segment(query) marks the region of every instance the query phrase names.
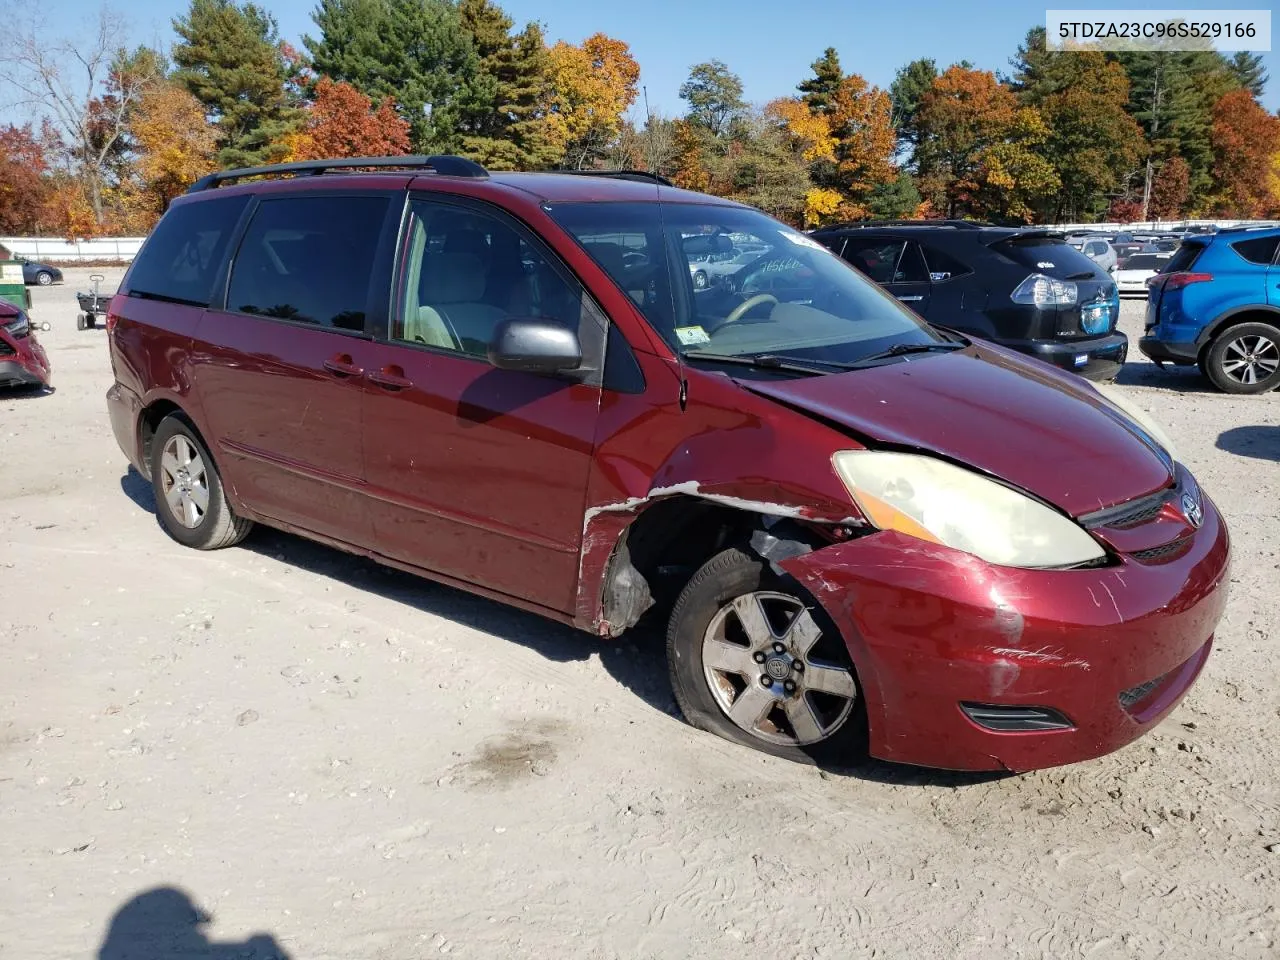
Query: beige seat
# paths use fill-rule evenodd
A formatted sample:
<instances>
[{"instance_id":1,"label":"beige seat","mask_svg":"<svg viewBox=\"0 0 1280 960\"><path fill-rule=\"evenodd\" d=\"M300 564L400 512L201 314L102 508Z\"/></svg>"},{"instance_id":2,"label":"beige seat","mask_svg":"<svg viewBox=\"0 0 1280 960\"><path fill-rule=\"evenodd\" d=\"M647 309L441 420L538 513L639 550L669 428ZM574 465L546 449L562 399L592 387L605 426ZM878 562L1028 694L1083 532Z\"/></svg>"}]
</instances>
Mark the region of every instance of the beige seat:
<instances>
[{"instance_id":1,"label":"beige seat","mask_svg":"<svg viewBox=\"0 0 1280 960\"><path fill-rule=\"evenodd\" d=\"M505 315L505 310L483 301L487 279L485 268L480 258L470 253L441 252L427 255L423 267L420 302L422 306L431 310L457 338L462 351L479 356L485 355L494 330ZM432 313L419 309L419 321L429 326L433 323Z\"/></svg>"}]
</instances>

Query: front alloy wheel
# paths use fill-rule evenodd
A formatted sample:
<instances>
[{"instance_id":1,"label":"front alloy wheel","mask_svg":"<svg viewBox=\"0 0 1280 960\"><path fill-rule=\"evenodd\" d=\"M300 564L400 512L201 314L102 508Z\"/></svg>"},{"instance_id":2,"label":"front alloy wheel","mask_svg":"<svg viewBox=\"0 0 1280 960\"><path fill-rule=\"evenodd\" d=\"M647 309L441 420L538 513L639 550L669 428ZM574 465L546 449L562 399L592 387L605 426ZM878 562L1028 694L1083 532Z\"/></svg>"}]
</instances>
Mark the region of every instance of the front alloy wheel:
<instances>
[{"instance_id":1,"label":"front alloy wheel","mask_svg":"<svg viewBox=\"0 0 1280 960\"><path fill-rule=\"evenodd\" d=\"M668 655L676 701L690 724L742 744L794 761L849 763L865 755L865 716L855 671L842 636L822 610L792 578L776 575L767 563L747 552L733 547L715 556L694 574L674 606L668 630Z\"/></svg>"},{"instance_id":2,"label":"front alloy wheel","mask_svg":"<svg viewBox=\"0 0 1280 960\"><path fill-rule=\"evenodd\" d=\"M783 746L805 746L825 740L847 720L856 700L856 687L850 669L810 658L812 651L822 632L809 611L796 596L772 591L759 591L734 598L719 610L704 634L702 657L707 683L719 707L738 727L753 736Z\"/></svg>"}]
</instances>

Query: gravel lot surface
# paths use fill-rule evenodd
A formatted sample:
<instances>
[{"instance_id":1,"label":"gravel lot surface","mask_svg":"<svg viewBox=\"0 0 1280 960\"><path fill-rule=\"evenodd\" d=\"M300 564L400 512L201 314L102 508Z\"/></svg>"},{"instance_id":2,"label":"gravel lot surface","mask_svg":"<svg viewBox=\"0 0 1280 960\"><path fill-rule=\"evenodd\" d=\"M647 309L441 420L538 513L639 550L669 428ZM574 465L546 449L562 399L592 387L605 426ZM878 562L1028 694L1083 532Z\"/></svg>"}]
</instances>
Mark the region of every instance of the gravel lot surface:
<instances>
[{"instance_id":1,"label":"gravel lot surface","mask_svg":"<svg viewBox=\"0 0 1280 960\"><path fill-rule=\"evenodd\" d=\"M675 715L659 645L644 636L613 644L266 529L238 548L205 554L178 547L156 525L149 485L128 470L105 417L104 393L112 381L102 329L76 332L74 297L90 270L68 269L66 284L33 292L57 392L0 399L0 958L187 958L214 941L230 956L321 958L521 957L1274 958L1280 955L1280 611L1280 395L1237 399L1213 392L1192 372L1162 373L1136 356L1118 382L1169 429L1187 463L1229 518L1235 549L1231 599L1214 654L1188 700L1152 735L1105 759L1015 778L965 777L874 764L843 775L769 759L687 728ZM1122 326L1136 341L1144 303L1125 303ZM152 934L171 946L130 953L126 947ZM210 917L197 930L186 897Z\"/></svg>"}]
</instances>

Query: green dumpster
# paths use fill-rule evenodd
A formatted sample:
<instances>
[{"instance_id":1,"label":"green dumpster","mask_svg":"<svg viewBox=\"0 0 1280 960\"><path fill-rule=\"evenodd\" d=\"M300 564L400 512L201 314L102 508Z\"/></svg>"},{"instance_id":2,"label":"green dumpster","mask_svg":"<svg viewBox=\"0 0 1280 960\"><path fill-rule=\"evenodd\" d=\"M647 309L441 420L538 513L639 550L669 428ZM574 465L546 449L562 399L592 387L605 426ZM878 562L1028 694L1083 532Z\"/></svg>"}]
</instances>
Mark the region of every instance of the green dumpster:
<instances>
[{"instance_id":1,"label":"green dumpster","mask_svg":"<svg viewBox=\"0 0 1280 960\"><path fill-rule=\"evenodd\" d=\"M7 301L25 311L30 311L30 295L24 282L22 265L20 261L12 260L0 260L0 298Z\"/></svg>"}]
</instances>

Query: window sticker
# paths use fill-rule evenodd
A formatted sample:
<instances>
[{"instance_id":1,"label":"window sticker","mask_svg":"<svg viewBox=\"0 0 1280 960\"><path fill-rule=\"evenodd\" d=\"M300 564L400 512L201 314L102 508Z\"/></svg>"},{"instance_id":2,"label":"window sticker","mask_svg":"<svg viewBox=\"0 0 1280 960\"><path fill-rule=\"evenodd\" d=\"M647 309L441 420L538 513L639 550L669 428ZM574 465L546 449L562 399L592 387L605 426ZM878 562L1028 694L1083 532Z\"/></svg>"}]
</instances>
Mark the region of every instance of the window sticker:
<instances>
[{"instance_id":1,"label":"window sticker","mask_svg":"<svg viewBox=\"0 0 1280 960\"><path fill-rule=\"evenodd\" d=\"M711 339L702 326L698 325L688 326L675 328L675 333L680 344L686 346L691 346L709 343Z\"/></svg>"}]
</instances>

